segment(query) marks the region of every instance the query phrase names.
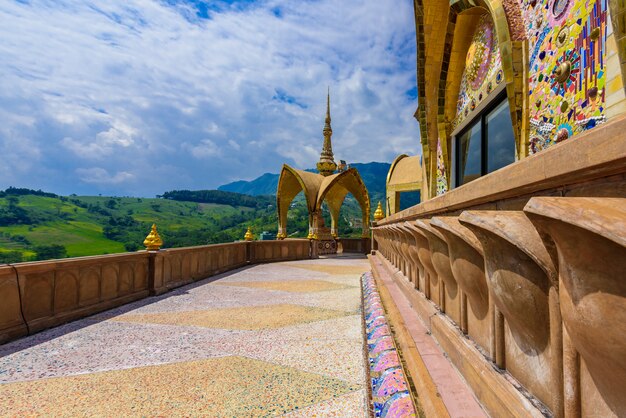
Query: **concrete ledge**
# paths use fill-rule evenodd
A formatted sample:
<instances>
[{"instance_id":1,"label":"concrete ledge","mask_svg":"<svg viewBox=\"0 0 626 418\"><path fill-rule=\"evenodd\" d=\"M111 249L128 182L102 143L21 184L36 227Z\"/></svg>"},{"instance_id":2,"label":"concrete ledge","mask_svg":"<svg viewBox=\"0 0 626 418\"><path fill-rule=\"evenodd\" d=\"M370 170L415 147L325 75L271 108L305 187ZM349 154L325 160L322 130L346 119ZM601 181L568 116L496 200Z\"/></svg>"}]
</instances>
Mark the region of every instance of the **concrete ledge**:
<instances>
[{"instance_id":1,"label":"concrete ledge","mask_svg":"<svg viewBox=\"0 0 626 418\"><path fill-rule=\"evenodd\" d=\"M419 319L431 334L441 355L445 355L463 377L473 393L492 416L503 417L544 417L542 410L536 407L516 386L515 380L506 372L497 370L494 364L487 359L483 355L465 335L420 292L412 287L412 283L398 274L391 274L393 270L388 260L381 255L372 257L372 265L386 273L409 302ZM430 361L428 354L421 363ZM440 396L443 389L439 388L436 396ZM429 373L427 376L433 380Z\"/></svg>"},{"instance_id":2,"label":"concrete ledge","mask_svg":"<svg viewBox=\"0 0 626 418\"><path fill-rule=\"evenodd\" d=\"M370 260L384 307L387 312L388 320L391 325L408 372L426 416L441 417L447 416L460 417L479 417L487 415L466 383L462 381L458 373L444 354L418 316L408 300L404 296L403 292L397 282L405 279L390 275L382 256L371 256Z\"/></svg>"},{"instance_id":3,"label":"concrete ledge","mask_svg":"<svg viewBox=\"0 0 626 418\"><path fill-rule=\"evenodd\" d=\"M426 298L423 293L415 289L410 281L408 281L399 271L393 275L395 283L396 283L410 303L412 308L416 311L426 328L431 332L431 318L441 312L434 303ZM392 271L391 263L381 255L379 258L388 271Z\"/></svg>"},{"instance_id":4,"label":"concrete ledge","mask_svg":"<svg viewBox=\"0 0 626 418\"><path fill-rule=\"evenodd\" d=\"M31 334L40 331L76 320L84 318L97 313L111 309L139 300L143 299L149 296L149 292L146 290L99 303L67 312L58 314L54 316L35 319L28 322L29 329Z\"/></svg>"},{"instance_id":5,"label":"concrete ledge","mask_svg":"<svg viewBox=\"0 0 626 418\"><path fill-rule=\"evenodd\" d=\"M377 283L380 296L386 311L387 317L394 332L394 336L401 356L406 364L407 377L412 387L417 393L417 397L419 404L427 417L451 417L447 409L438 394L436 386L422 359L412 338L405 325L401 315L393 302L388 290L381 279L381 275L388 274L384 269L380 261L382 257L369 256L372 267L372 271Z\"/></svg>"},{"instance_id":6,"label":"concrete ledge","mask_svg":"<svg viewBox=\"0 0 626 418\"><path fill-rule=\"evenodd\" d=\"M441 316L434 316L431 322L433 335L450 360L463 376L485 408L494 416L501 417L544 417L543 413L530 402L512 383L512 378L507 372L496 370L494 365L485 358L461 332L457 329L445 318Z\"/></svg>"},{"instance_id":7,"label":"concrete ledge","mask_svg":"<svg viewBox=\"0 0 626 418\"><path fill-rule=\"evenodd\" d=\"M28 334L28 330L21 313L21 303L17 278L15 271L11 266L2 266L0 269L0 293L1 297L0 310L0 344L20 337Z\"/></svg>"}]
</instances>

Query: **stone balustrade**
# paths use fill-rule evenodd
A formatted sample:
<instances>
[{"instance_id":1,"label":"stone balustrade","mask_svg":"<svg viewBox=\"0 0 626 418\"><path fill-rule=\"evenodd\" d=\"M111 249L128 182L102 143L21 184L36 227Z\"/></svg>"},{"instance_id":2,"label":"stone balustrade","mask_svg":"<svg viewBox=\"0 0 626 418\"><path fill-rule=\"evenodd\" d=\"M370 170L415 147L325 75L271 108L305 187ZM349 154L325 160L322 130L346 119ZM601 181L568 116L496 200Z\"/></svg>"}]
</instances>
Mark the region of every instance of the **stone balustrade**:
<instances>
[{"instance_id":1,"label":"stone balustrade","mask_svg":"<svg viewBox=\"0 0 626 418\"><path fill-rule=\"evenodd\" d=\"M343 253L349 253L368 254L371 250L371 238L338 238L339 246L339 251Z\"/></svg>"},{"instance_id":2,"label":"stone balustrade","mask_svg":"<svg viewBox=\"0 0 626 418\"><path fill-rule=\"evenodd\" d=\"M626 236L626 122L606 126L605 131L615 133L616 137L590 137L592 142L603 140L614 153L604 154L590 150L595 144L584 143L585 138L565 143L467 184L444 195L384 219L373 227L374 249L389 267L418 312L439 312L422 319L486 408L495 416L539 416L547 414L558 417L595 416L626 416Z\"/></svg>"},{"instance_id":3,"label":"stone balustrade","mask_svg":"<svg viewBox=\"0 0 626 418\"><path fill-rule=\"evenodd\" d=\"M312 258L311 243L303 239L290 239L278 241L254 241L171 249L152 252L143 251L132 253L15 264L11 265L0 265L0 344L38 331L153 295L158 295L180 286L250 264Z\"/></svg>"}]
</instances>

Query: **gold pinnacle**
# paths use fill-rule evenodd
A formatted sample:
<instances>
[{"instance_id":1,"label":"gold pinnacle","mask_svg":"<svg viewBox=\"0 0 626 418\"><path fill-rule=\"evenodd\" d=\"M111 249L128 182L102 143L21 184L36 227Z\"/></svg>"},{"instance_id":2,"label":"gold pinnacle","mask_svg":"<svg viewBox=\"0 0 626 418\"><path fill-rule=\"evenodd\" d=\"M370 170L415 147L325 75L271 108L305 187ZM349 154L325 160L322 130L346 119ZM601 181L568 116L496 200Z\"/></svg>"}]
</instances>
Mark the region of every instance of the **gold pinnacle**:
<instances>
[{"instance_id":1,"label":"gold pinnacle","mask_svg":"<svg viewBox=\"0 0 626 418\"><path fill-rule=\"evenodd\" d=\"M330 97L328 89L327 100L327 109L325 123L323 133L324 138L322 151L320 155L320 159L317 165L318 172L324 176L328 176L334 173L337 169L337 165L334 160L334 155L333 155L331 139L332 135L330 108Z\"/></svg>"},{"instance_id":2,"label":"gold pinnacle","mask_svg":"<svg viewBox=\"0 0 626 418\"><path fill-rule=\"evenodd\" d=\"M250 226L248 226L247 231L244 237L245 241L252 241L254 240L254 236L253 234Z\"/></svg>"},{"instance_id":3,"label":"gold pinnacle","mask_svg":"<svg viewBox=\"0 0 626 418\"><path fill-rule=\"evenodd\" d=\"M374 217L375 221L379 221L386 217L385 216L385 215L382 208L381 202L379 200L377 208L374 214Z\"/></svg>"},{"instance_id":4,"label":"gold pinnacle","mask_svg":"<svg viewBox=\"0 0 626 418\"><path fill-rule=\"evenodd\" d=\"M146 248L146 250L151 251L158 251L163 244L163 243L158 233L156 224L152 224L151 231L146 238L143 243Z\"/></svg>"}]
</instances>

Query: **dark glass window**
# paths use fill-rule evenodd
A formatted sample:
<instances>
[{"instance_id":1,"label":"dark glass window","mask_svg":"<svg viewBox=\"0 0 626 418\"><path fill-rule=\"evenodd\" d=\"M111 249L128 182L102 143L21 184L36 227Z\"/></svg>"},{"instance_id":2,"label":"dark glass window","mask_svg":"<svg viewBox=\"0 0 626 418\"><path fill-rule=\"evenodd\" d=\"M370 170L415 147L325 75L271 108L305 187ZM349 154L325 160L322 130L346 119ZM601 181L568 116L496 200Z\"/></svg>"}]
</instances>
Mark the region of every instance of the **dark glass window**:
<instances>
[{"instance_id":1,"label":"dark glass window","mask_svg":"<svg viewBox=\"0 0 626 418\"><path fill-rule=\"evenodd\" d=\"M456 138L456 164L456 185L460 186L488 173L496 170L514 162L515 154L515 143L507 97L501 96L464 129Z\"/></svg>"},{"instance_id":2,"label":"dark glass window","mask_svg":"<svg viewBox=\"0 0 626 418\"><path fill-rule=\"evenodd\" d=\"M458 185L464 184L481 176L482 170L482 147L481 143L482 131L480 121L472 125L463 132L458 138L459 162L459 180Z\"/></svg>"},{"instance_id":3,"label":"dark glass window","mask_svg":"<svg viewBox=\"0 0 626 418\"><path fill-rule=\"evenodd\" d=\"M509 105L508 100L505 99L486 115L485 119L487 140L487 173L497 170L514 162L515 150L515 142L510 115Z\"/></svg>"}]
</instances>

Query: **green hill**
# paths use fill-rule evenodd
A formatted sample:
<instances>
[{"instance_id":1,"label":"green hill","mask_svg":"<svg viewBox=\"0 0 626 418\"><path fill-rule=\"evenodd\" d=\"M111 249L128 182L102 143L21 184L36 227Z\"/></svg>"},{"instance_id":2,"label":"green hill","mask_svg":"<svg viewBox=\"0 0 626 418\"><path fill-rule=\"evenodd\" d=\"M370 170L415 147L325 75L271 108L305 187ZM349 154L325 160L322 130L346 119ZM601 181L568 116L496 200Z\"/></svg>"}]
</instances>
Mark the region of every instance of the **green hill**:
<instances>
[{"instance_id":1,"label":"green hill","mask_svg":"<svg viewBox=\"0 0 626 418\"><path fill-rule=\"evenodd\" d=\"M0 192L0 262L15 262L39 259L70 257L116 253L140 249L152 223L157 223L165 247L176 247L233 241L242 238L247 225L253 225L258 232L262 228L276 231L275 207L255 208L212 203L186 202L157 198L106 197L100 196L58 196L51 194L12 194L10 188L6 192Z\"/></svg>"},{"instance_id":2,"label":"green hill","mask_svg":"<svg viewBox=\"0 0 626 418\"><path fill-rule=\"evenodd\" d=\"M169 248L236 241L242 239L247 227L252 226L255 235L267 230L272 236L276 233L277 219L274 196L279 175L268 173L250 182L242 181L223 186L218 190L173 190L155 198L88 196L60 196L38 190L11 188L0 192L0 263L95 255L133 251L143 248L142 242L155 222L164 241L164 248ZM365 164L353 164L359 171L370 193L372 214L378 201L384 201L386 176L390 164L373 162ZM308 215L303 195L295 197L289 212L288 230L291 237L305 237L308 233ZM353 229L350 225L361 219L360 209L355 199L349 195L342 208L338 234L343 237L360 237L361 229ZM328 211L323 208L327 224L331 224ZM233 192L237 189L246 193Z\"/></svg>"}]
</instances>

